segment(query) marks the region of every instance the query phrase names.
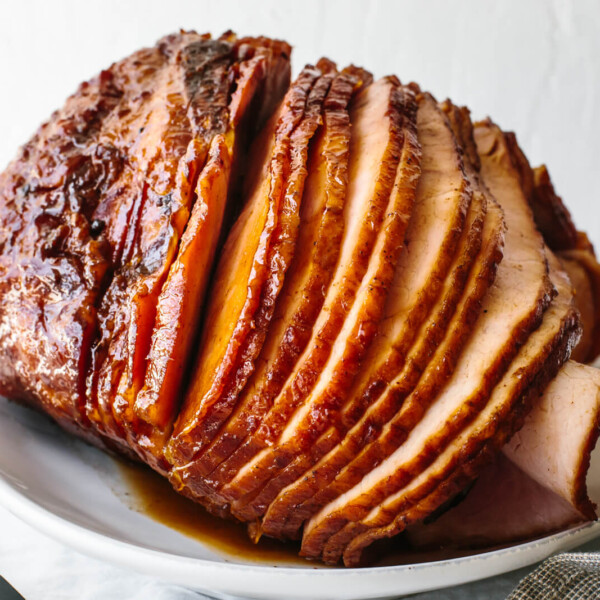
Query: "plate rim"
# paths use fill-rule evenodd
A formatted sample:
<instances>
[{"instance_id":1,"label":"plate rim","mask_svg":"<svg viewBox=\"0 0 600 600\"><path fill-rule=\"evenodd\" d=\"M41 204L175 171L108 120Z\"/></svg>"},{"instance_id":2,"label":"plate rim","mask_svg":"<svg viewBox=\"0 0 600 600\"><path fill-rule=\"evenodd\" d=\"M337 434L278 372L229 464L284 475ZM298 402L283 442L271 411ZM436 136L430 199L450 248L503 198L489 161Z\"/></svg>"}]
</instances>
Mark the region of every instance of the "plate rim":
<instances>
[{"instance_id":1,"label":"plate rim","mask_svg":"<svg viewBox=\"0 0 600 600\"><path fill-rule=\"evenodd\" d=\"M218 558L197 557L179 553L175 550L150 547L135 540L118 538L118 531L102 531L76 520L28 491L28 481L0 462L0 504L16 517L48 537L96 559L173 584L204 592L214 597L230 600L240 599L240 595L265 600L280 600L284 597L297 600L311 600L318 597L324 600L357 600L397 598L399 594L410 594L455 586L507 573L536 563L559 551L566 551L600 536L600 521L585 522L533 540L465 556L422 562L359 568L322 568L309 562L293 566L256 563L239 563L233 556L217 549ZM3 405L24 410L28 418L23 420L14 414L19 425L30 431L30 417L41 418L53 431L44 429L54 439L64 436L76 442L74 437L68 436L45 416L0 397ZM94 471L94 465L80 456L83 468ZM195 538L197 544L213 552L214 548ZM142 511L142 515L164 527L169 526L156 521ZM43 438L33 435L34 439L43 442Z\"/></svg>"},{"instance_id":2,"label":"plate rim","mask_svg":"<svg viewBox=\"0 0 600 600\"><path fill-rule=\"evenodd\" d=\"M73 541L72 537L85 538L124 550L133 549L146 555L190 565L198 565L230 571L232 569L243 572L254 571L265 574L276 573L287 576L309 572L313 575L329 576L333 573L346 575L388 573L407 571L429 570L434 567L440 568L475 561L483 561L509 554L523 553L533 548L546 545L551 541L569 537L586 537L588 541L600 536L600 521L591 521L579 524L534 540L476 554L447 559L407 564L352 568L343 567L319 568L308 566L289 567L279 566L243 564L225 561L219 562L201 558L189 557L144 547L136 544L117 539L107 534L103 534L71 521L36 502L19 491L0 470L0 504L15 516L50 537L72 547L79 549L81 545ZM94 556L106 556L100 552L94 552ZM109 562L115 562L107 558L103 559ZM86 550L81 550L86 554L91 554Z\"/></svg>"}]
</instances>

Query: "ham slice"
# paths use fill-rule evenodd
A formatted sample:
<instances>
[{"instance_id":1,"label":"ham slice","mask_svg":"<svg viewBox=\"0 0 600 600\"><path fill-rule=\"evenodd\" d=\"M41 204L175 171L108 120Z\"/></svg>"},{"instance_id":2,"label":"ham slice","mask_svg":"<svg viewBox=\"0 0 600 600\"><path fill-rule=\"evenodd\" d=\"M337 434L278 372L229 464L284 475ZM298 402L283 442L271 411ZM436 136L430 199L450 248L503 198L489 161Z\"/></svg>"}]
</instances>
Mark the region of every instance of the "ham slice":
<instances>
[{"instance_id":1,"label":"ham slice","mask_svg":"<svg viewBox=\"0 0 600 600\"><path fill-rule=\"evenodd\" d=\"M505 455L533 479L565 500L586 519L596 520L596 512L588 496L586 485L586 476L590 462L590 456L598 437L600 422L600 370L570 361L564 366L526 418L523 426L504 448Z\"/></svg>"},{"instance_id":2,"label":"ham slice","mask_svg":"<svg viewBox=\"0 0 600 600\"><path fill-rule=\"evenodd\" d=\"M600 265L595 256L593 248L587 239L586 235L579 232L577 247L573 249L559 252L558 254L569 273L573 275L572 282L575 288L578 307L584 317L582 321L584 329L584 335L575 350L574 359L586 362L593 362L600 353Z\"/></svg>"},{"instance_id":3,"label":"ham slice","mask_svg":"<svg viewBox=\"0 0 600 600\"><path fill-rule=\"evenodd\" d=\"M314 387L306 390L304 397L290 406L288 398L295 385L293 378L287 385L255 439L264 448L241 469L232 482L225 487L225 495L240 499L232 505L236 513L246 519L251 519L260 514L286 483L280 479L272 480L265 486L267 482L315 440L332 419L345 399L353 378L376 332L385 304L385 300L393 278L395 264L402 245L404 235L415 197L419 158L414 125L416 108L413 91L390 85L391 97L398 112L400 138L395 141L403 146L401 151L393 150L394 161L387 161L390 168L396 168L398 156L401 164L396 172L383 172L384 185L394 184L391 194L387 187L388 206L380 229L373 224L372 232L379 232L366 272L351 304L347 304L347 317L331 348L331 353L317 377ZM265 487L249 504L245 500ZM350 237L350 241L359 251L362 246ZM268 445L279 436L277 446ZM391 116L390 120L392 127L398 127ZM301 370L296 377L297 382L302 375ZM381 194L381 202L386 197Z\"/></svg>"},{"instance_id":4,"label":"ham slice","mask_svg":"<svg viewBox=\"0 0 600 600\"><path fill-rule=\"evenodd\" d=\"M197 182L209 180L214 199L204 220L213 232L214 240L203 239L202 247L207 253L199 280L205 279L212 268L212 257L226 211L231 162L244 152L243 141L259 123L248 124L249 115L244 113L252 99L256 100L270 83L272 97L263 103L272 109L283 93L286 79L288 45L269 42L265 48L258 40L245 39L243 51L233 36L214 41L195 33L174 37L174 47L159 50L169 58L153 90L147 119L142 123L136 147L140 170L146 169L143 190L129 217L130 225L124 244L121 265L115 273L100 307L101 333L94 348L88 379L88 414L99 423L103 433L117 440L124 439L160 471L168 468L162 456L165 434L160 428L145 427L134 411L134 404L145 380L148 357L156 367L152 347L156 315L161 313L163 301L161 294L178 251L194 205ZM168 429L174 416L175 400L164 390L152 402L160 404L163 429ZM245 75L250 61L261 70L262 86L252 77L240 77L230 108L230 89L239 70ZM168 333L164 329L158 334L163 344L160 360L167 370L176 363L166 340ZM188 294L188 315L201 311L201 294ZM223 171L215 176L215 154L220 154ZM195 321L187 324L189 340L195 335ZM208 159L208 173L202 178L199 173ZM178 383L169 378L175 394ZM214 141L215 147L209 157L208 151ZM262 55L263 61L255 62L256 55ZM241 50L247 59L239 60ZM280 88L272 87L275 80Z\"/></svg>"},{"instance_id":5,"label":"ham slice","mask_svg":"<svg viewBox=\"0 0 600 600\"><path fill-rule=\"evenodd\" d=\"M582 521L581 515L565 500L531 478L504 456L500 454L485 468L464 499L431 522L427 519L422 523L407 528L405 535L412 547L430 550L441 548L472 549L486 549L505 544L515 543L565 529Z\"/></svg>"},{"instance_id":6,"label":"ham slice","mask_svg":"<svg viewBox=\"0 0 600 600\"><path fill-rule=\"evenodd\" d=\"M383 459L376 468L369 470L360 483L331 502L312 518L305 529L302 548L303 555L321 556L328 562L337 562L351 540L372 527L359 522L388 497L399 493L414 480L421 481L428 468L445 449L461 449L455 441L462 431L487 405L493 389L532 330L538 326L551 298L553 287L548 277L546 257L542 240L535 228L527 202L521 190L520 179L501 131L488 121L475 129L478 150L481 158L483 180L505 211L507 230L504 258L498 269L498 274L484 301L484 309L447 385L432 403L423 417L406 435L394 435L395 431L403 431L402 422L412 417L404 408L386 428L381 437L392 442L383 446L383 451L366 447L357 458L378 451ZM407 406L418 408L420 403L411 403L409 397Z\"/></svg>"},{"instance_id":7,"label":"ham slice","mask_svg":"<svg viewBox=\"0 0 600 600\"><path fill-rule=\"evenodd\" d=\"M546 167L542 165L533 171L533 189L529 197L536 224L543 235L549 247L555 251L567 250L577 247L578 233L569 211L555 191Z\"/></svg>"}]
</instances>

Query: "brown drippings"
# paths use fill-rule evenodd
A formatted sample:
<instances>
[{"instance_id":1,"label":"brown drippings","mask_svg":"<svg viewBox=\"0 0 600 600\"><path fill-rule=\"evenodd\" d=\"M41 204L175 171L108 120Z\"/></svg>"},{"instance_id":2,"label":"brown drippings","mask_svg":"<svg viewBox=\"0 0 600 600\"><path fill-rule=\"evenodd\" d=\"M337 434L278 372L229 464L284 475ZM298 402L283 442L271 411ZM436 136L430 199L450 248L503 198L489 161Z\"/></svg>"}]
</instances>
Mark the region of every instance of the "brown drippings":
<instances>
[{"instance_id":1,"label":"brown drippings","mask_svg":"<svg viewBox=\"0 0 600 600\"><path fill-rule=\"evenodd\" d=\"M285 543L263 536L256 545L250 540L245 525L217 518L207 513L203 507L176 493L166 479L145 466L117 458L116 463L130 494L130 506L158 522L206 545L230 558L268 564L292 564L309 568L324 567L298 557L300 548L298 543ZM508 546L499 546L477 550L448 548L426 551L417 551L407 544L402 535L392 540L385 540L372 547L370 566L391 566L454 559Z\"/></svg>"},{"instance_id":2,"label":"brown drippings","mask_svg":"<svg viewBox=\"0 0 600 600\"><path fill-rule=\"evenodd\" d=\"M122 460L117 460L118 468L130 491L132 500L131 507L160 523L201 542L218 552L227 554L229 557L249 561L273 564L290 563L310 567L311 563L298 557L299 544L281 542L270 538L264 537L255 545L248 536L245 525L216 518L207 513L203 507L176 493L171 487L168 481L147 467Z\"/></svg>"}]
</instances>

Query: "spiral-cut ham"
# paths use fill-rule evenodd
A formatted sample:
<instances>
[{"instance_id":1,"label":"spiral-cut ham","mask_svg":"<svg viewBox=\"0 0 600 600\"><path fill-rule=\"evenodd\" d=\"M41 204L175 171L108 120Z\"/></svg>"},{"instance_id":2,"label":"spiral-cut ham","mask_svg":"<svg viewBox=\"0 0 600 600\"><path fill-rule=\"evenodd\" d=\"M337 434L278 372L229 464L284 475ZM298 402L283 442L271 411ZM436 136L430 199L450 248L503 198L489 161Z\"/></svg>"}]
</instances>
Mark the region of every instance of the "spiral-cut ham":
<instances>
[{"instance_id":1,"label":"spiral-cut ham","mask_svg":"<svg viewBox=\"0 0 600 600\"><path fill-rule=\"evenodd\" d=\"M269 38L239 38L229 31L219 38L181 31L118 62L82 86L20 151L0 178L0 393L46 412L63 427L93 443L141 460L168 478L175 489L221 517L248 522L251 538L301 539L301 555L333 564L360 565L373 542L405 532L415 545L505 544L597 517L585 484L600 421L600 372L568 358L590 362L600 351L600 268L588 237L577 228L544 167L532 170L515 137L488 120L473 126L469 112L390 75L373 82L370 73L354 65L341 69L326 58L304 68L290 85L289 45ZM513 513L500 530L494 522L502 510Z\"/></svg>"}]
</instances>

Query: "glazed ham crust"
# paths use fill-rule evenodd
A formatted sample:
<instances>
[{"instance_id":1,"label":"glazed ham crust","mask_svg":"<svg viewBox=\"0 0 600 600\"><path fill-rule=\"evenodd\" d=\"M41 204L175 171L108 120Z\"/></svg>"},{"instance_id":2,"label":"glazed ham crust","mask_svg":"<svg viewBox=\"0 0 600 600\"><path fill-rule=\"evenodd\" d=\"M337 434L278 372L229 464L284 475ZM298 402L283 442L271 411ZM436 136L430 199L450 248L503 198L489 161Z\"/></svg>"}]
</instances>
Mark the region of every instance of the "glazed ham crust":
<instances>
[{"instance_id":1,"label":"glazed ham crust","mask_svg":"<svg viewBox=\"0 0 600 600\"><path fill-rule=\"evenodd\" d=\"M181 31L116 63L79 88L22 149L0 178L0 393L45 412L67 430L99 446L142 461L169 479L175 489L220 517L248 522L251 538L301 539L301 555L333 564L362 565L373 542L404 532L417 546L507 543L597 517L585 481L600 422L600 377L594 368L567 359L591 362L600 350L600 268L587 235L577 230L545 167L531 168L515 137L488 120L473 125L469 112L390 75L373 82L370 72L352 65L341 69L327 58L306 66L290 84L290 47L283 41ZM521 514L500 531L493 526L501 499ZM519 509L524 495L532 501L526 512Z\"/></svg>"}]
</instances>

